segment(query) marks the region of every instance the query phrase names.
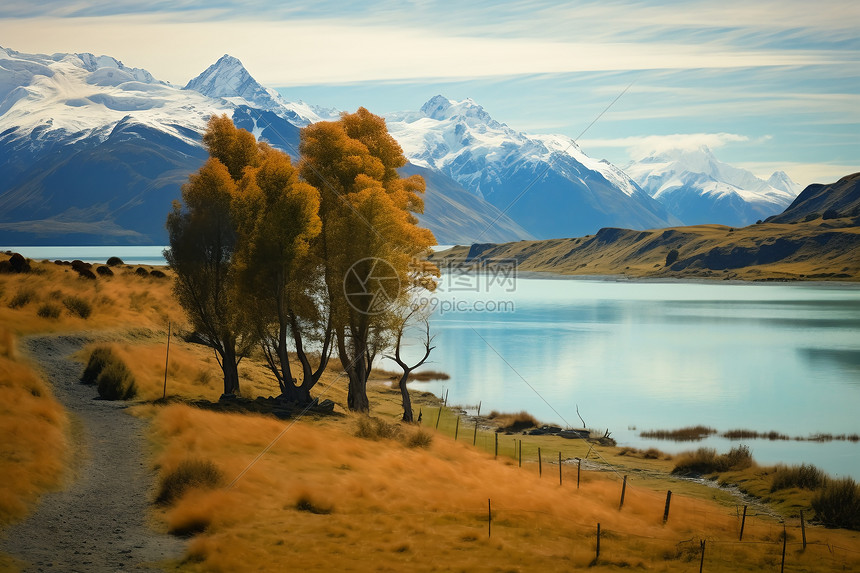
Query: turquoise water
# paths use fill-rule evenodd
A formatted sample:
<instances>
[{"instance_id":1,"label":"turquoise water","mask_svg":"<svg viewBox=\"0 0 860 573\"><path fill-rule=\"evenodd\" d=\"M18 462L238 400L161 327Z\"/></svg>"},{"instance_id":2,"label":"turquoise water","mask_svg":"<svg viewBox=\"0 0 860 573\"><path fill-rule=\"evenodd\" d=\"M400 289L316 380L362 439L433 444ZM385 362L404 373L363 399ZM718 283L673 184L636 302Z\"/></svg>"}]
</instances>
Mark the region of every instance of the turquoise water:
<instances>
[{"instance_id":1,"label":"turquoise water","mask_svg":"<svg viewBox=\"0 0 860 573\"><path fill-rule=\"evenodd\" d=\"M112 256L118 256L127 264L167 265L161 252L167 247L163 246L42 246L20 247L0 247L0 252L11 251L20 253L22 256L36 260L73 260L77 259L92 263L103 263Z\"/></svg>"},{"instance_id":2,"label":"turquoise water","mask_svg":"<svg viewBox=\"0 0 860 573\"><path fill-rule=\"evenodd\" d=\"M426 368L448 372L451 380L412 386L448 395L449 403L474 406L482 402L482 412L527 410L543 421L581 427L576 407L590 428L609 429L622 446L657 447L671 453L704 445L727 451L734 443L719 437L691 445L639 438L639 431L703 424L721 431L740 428L765 432L774 430L793 437L817 433L860 434L860 289L856 285L675 283L519 278L514 285L478 285L444 279L434 301L436 312L431 321L436 347ZM832 474L860 476L860 443L838 441L821 443L750 440L745 442L760 463L814 463Z\"/></svg>"}]
</instances>

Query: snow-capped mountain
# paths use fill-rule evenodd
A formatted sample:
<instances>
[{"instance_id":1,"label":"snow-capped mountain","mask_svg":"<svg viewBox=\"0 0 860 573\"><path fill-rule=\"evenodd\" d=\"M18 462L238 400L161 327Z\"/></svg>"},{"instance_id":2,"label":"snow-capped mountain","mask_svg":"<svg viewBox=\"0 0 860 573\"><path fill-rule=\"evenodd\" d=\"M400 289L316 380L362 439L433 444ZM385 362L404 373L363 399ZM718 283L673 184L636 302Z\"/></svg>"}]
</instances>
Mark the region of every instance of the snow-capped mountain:
<instances>
[{"instance_id":1,"label":"snow-capped mountain","mask_svg":"<svg viewBox=\"0 0 860 573\"><path fill-rule=\"evenodd\" d=\"M237 58L225 54L198 76L188 82L184 89L198 92L209 97L223 99L237 106L243 105L275 113L299 127L303 127L317 121L338 119L339 115L337 110L318 107L301 102L291 102L286 100L275 90L264 87L255 80Z\"/></svg>"},{"instance_id":2,"label":"snow-capped mountain","mask_svg":"<svg viewBox=\"0 0 860 573\"><path fill-rule=\"evenodd\" d=\"M640 186L686 224L718 223L730 226L745 226L783 211L794 199L802 188L783 172L775 172L766 182L748 171L720 162L706 145L694 150L674 150L652 155L640 161L632 163L624 169Z\"/></svg>"},{"instance_id":3,"label":"snow-capped mountain","mask_svg":"<svg viewBox=\"0 0 860 573\"><path fill-rule=\"evenodd\" d=\"M538 238L570 237L594 232L605 226L619 226L640 229L666 226L679 222L670 217L665 209L642 190L624 173L607 162L587 157L571 138L555 135L525 135L492 118L482 107L471 100L453 101L437 94L417 112L386 114L388 129L401 145L407 157L415 164L443 172L474 193L508 214Z\"/></svg>"},{"instance_id":4,"label":"snow-capped mountain","mask_svg":"<svg viewBox=\"0 0 860 573\"><path fill-rule=\"evenodd\" d=\"M211 114L228 114L238 126L295 156L299 140L299 126L330 112L302 104L290 103L260 86L236 59L226 56L183 89L157 80L145 70L128 67L113 58L88 54L24 54L0 47L0 245L119 244L166 244L165 218L172 201L180 196L180 187L207 157L200 137ZM486 239L499 242L531 237L526 231L483 200L471 196L443 174L437 172L428 183L425 215L420 218L445 243L466 242L472 234L499 219Z\"/></svg>"}]
</instances>

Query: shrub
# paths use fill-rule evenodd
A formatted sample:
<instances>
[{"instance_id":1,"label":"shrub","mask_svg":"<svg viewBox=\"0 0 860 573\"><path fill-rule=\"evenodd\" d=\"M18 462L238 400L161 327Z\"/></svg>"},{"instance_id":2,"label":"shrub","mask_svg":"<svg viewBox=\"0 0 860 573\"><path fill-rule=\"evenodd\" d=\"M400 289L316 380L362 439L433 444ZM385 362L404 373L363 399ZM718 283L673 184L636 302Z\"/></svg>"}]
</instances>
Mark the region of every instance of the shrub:
<instances>
[{"instance_id":1,"label":"shrub","mask_svg":"<svg viewBox=\"0 0 860 573\"><path fill-rule=\"evenodd\" d=\"M432 443L433 437L431 433L419 428L416 432L410 434L405 441L405 445L410 448L423 448L428 449Z\"/></svg>"},{"instance_id":2,"label":"shrub","mask_svg":"<svg viewBox=\"0 0 860 573\"><path fill-rule=\"evenodd\" d=\"M826 220L839 218L840 216L839 212L832 208L828 208L830 209L825 210L823 214L822 215L822 219Z\"/></svg>"},{"instance_id":3,"label":"shrub","mask_svg":"<svg viewBox=\"0 0 860 573\"><path fill-rule=\"evenodd\" d=\"M295 508L300 511L304 511L320 515L326 515L332 513L333 508L329 505L324 504L313 500L309 493L303 492L298 497Z\"/></svg>"},{"instance_id":4,"label":"shrub","mask_svg":"<svg viewBox=\"0 0 860 573\"><path fill-rule=\"evenodd\" d=\"M113 256L109 258L108 258L106 262L107 266L115 266L124 265L124 262L118 257Z\"/></svg>"},{"instance_id":5,"label":"shrub","mask_svg":"<svg viewBox=\"0 0 860 573\"><path fill-rule=\"evenodd\" d=\"M846 477L836 480L829 480L822 490L818 492L811 502L818 520L828 527L840 527L858 530L860 526L860 487L850 478Z\"/></svg>"},{"instance_id":6,"label":"shrub","mask_svg":"<svg viewBox=\"0 0 860 573\"><path fill-rule=\"evenodd\" d=\"M81 377L81 382L85 384L95 384L98 376L108 363L118 359L113 354L110 348L106 346L98 346L90 354L87 364Z\"/></svg>"},{"instance_id":7,"label":"shrub","mask_svg":"<svg viewBox=\"0 0 860 573\"><path fill-rule=\"evenodd\" d=\"M80 278L92 280L96 280L96 275L89 269L82 269L84 268L76 270Z\"/></svg>"},{"instance_id":8,"label":"shrub","mask_svg":"<svg viewBox=\"0 0 860 573\"><path fill-rule=\"evenodd\" d=\"M677 260L679 256L679 253L677 249L673 249L669 251L666 257L665 266L669 266Z\"/></svg>"},{"instance_id":9,"label":"shrub","mask_svg":"<svg viewBox=\"0 0 860 573\"><path fill-rule=\"evenodd\" d=\"M378 418L374 418L367 416L359 416L355 436L361 438L374 440L385 439L393 439L398 437L401 430L399 425L386 422Z\"/></svg>"},{"instance_id":10,"label":"shrub","mask_svg":"<svg viewBox=\"0 0 860 573\"><path fill-rule=\"evenodd\" d=\"M540 426L539 422L530 414L526 411L522 411L513 414L507 413L500 413L494 410L489 413L488 418L496 420L501 425L498 431L507 432L512 432L521 431L526 429Z\"/></svg>"},{"instance_id":11,"label":"shrub","mask_svg":"<svg viewBox=\"0 0 860 573\"><path fill-rule=\"evenodd\" d=\"M32 289L26 288L22 288L17 292L11 300L8 306L13 309L16 309L22 306L29 304L35 297L35 293Z\"/></svg>"},{"instance_id":12,"label":"shrub","mask_svg":"<svg viewBox=\"0 0 860 573\"><path fill-rule=\"evenodd\" d=\"M808 213L804 219L804 222L807 222L812 221L818 218L819 214L817 213Z\"/></svg>"},{"instance_id":13,"label":"shrub","mask_svg":"<svg viewBox=\"0 0 860 573\"><path fill-rule=\"evenodd\" d=\"M50 303L46 303L41 305L37 311L37 315L42 318L55 319L59 318L61 312L61 308L57 305Z\"/></svg>"},{"instance_id":14,"label":"shrub","mask_svg":"<svg viewBox=\"0 0 860 573\"><path fill-rule=\"evenodd\" d=\"M717 433L716 429L699 425L698 426L686 427L674 430L652 430L640 432L640 437L647 438L680 441L699 441L713 434Z\"/></svg>"},{"instance_id":15,"label":"shrub","mask_svg":"<svg viewBox=\"0 0 860 573\"><path fill-rule=\"evenodd\" d=\"M3 266L3 272L18 273L28 273L31 269L28 260L18 253L12 253L9 259Z\"/></svg>"},{"instance_id":16,"label":"shrub","mask_svg":"<svg viewBox=\"0 0 860 573\"><path fill-rule=\"evenodd\" d=\"M794 487L812 490L822 487L826 482L826 475L819 469L812 465L803 464L789 467L780 465L776 469L770 491L773 492Z\"/></svg>"},{"instance_id":17,"label":"shrub","mask_svg":"<svg viewBox=\"0 0 860 573\"><path fill-rule=\"evenodd\" d=\"M85 300L75 296L68 296L63 299L63 303L70 313L83 319L87 319L91 315L92 309L91 305Z\"/></svg>"},{"instance_id":18,"label":"shrub","mask_svg":"<svg viewBox=\"0 0 860 573\"><path fill-rule=\"evenodd\" d=\"M209 460L187 459L180 463L178 467L165 475L160 484L156 502L160 504L169 504L181 497L185 492L192 488L207 489L214 489L222 485L224 481L223 474L217 466Z\"/></svg>"},{"instance_id":19,"label":"shrub","mask_svg":"<svg viewBox=\"0 0 860 573\"><path fill-rule=\"evenodd\" d=\"M144 268L143 267L139 267L135 270L135 274L139 276L144 277L149 276L149 275L148 271Z\"/></svg>"},{"instance_id":20,"label":"shrub","mask_svg":"<svg viewBox=\"0 0 860 573\"><path fill-rule=\"evenodd\" d=\"M149 275L154 278L166 278L167 276L163 271L156 269L152 269L154 270L150 271Z\"/></svg>"},{"instance_id":21,"label":"shrub","mask_svg":"<svg viewBox=\"0 0 860 573\"><path fill-rule=\"evenodd\" d=\"M114 274L110 267L103 265L96 267L96 271L99 275L106 276L113 276Z\"/></svg>"},{"instance_id":22,"label":"shrub","mask_svg":"<svg viewBox=\"0 0 860 573\"><path fill-rule=\"evenodd\" d=\"M137 395L137 390L133 375L128 369L124 362L113 356L98 375L96 379L97 388L99 396L105 400L127 400L132 398Z\"/></svg>"}]
</instances>

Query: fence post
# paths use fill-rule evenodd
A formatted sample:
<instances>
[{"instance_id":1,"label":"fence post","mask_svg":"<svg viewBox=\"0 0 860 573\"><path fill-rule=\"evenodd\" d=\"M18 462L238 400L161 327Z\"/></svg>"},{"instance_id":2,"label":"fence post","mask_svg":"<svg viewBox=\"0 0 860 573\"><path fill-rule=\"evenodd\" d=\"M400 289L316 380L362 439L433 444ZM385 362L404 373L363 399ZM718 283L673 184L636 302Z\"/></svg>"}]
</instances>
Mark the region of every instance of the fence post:
<instances>
[{"instance_id":1,"label":"fence post","mask_svg":"<svg viewBox=\"0 0 860 573\"><path fill-rule=\"evenodd\" d=\"M745 505L743 510L742 521L740 530L739 541L742 541L744 531L746 514L747 514L747 505Z\"/></svg>"},{"instance_id":2,"label":"fence post","mask_svg":"<svg viewBox=\"0 0 860 573\"><path fill-rule=\"evenodd\" d=\"M600 523L598 523L597 526L597 534L596 549L595 564L599 558L600 550Z\"/></svg>"},{"instance_id":3,"label":"fence post","mask_svg":"<svg viewBox=\"0 0 860 573\"><path fill-rule=\"evenodd\" d=\"M477 410L477 416L480 416L481 407L482 403L482 401L479 401L479 402Z\"/></svg>"},{"instance_id":4,"label":"fence post","mask_svg":"<svg viewBox=\"0 0 860 573\"><path fill-rule=\"evenodd\" d=\"M628 475L625 475L623 479L622 489L619 510L621 510L623 506L626 490L627 479Z\"/></svg>"},{"instance_id":5,"label":"fence post","mask_svg":"<svg viewBox=\"0 0 860 573\"><path fill-rule=\"evenodd\" d=\"M561 453L559 450L558 455L559 475L559 484L561 487L562 483L562 460Z\"/></svg>"},{"instance_id":6,"label":"fence post","mask_svg":"<svg viewBox=\"0 0 860 573\"><path fill-rule=\"evenodd\" d=\"M700 541L701 550L701 554L700 567L699 573L702 573L703 569L704 560L705 552L705 547L706 543L704 539Z\"/></svg>"},{"instance_id":7,"label":"fence post","mask_svg":"<svg viewBox=\"0 0 860 573\"><path fill-rule=\"evenodd\" d=\"M440 422L441 414L443 407L444 406L440 406L439 409L437 416L436 424L435 425L435 429L439 430L438 429L439 423Z\"/></svg>"},{"instance_id":8,"label":"fence post","mask_svg":"<svg viewBox=\"0 0 860 573\"><path fill-rule=\"evenodd\" d=\"M165 365L164 381L163 392L163 399L166 399L166 392L168 371L169 355L170 340L171 332L171 324L168 320L168 330L167 343Z\"/></svg>"},{"instance_id":9,"label":"fence post","mask_svg":"<svg viewBox=\"0 0 860 573\"><path fill-rule=\"evenodd\" d=\"M458 435L459 426L460 416L458 416L456 421L455 430L455 441L457 441Z\"/></svg>"},{"instance_id":10,"label":"fence post","mask_svg":"<svg viewBox=\"0 0 860 573\"><path fill-rule=\"evenodd\" d=\"M667 493L664 511L663 520L664 525L667 522L669 514L671 498L672 494L671 490L668 490Z\"/></svg>"},{"instance_id":11,"label":"fence post","mask_svg":"<svg viewBox=\"0 0 860 573\"><path fill-rule=\"evenodd\" d=\"M473 438L473 446L477 445L476 444L476 441L478 425L478 421L476 418L474 431Z\"/></svg>"},{"instance_id":12,"label":"fence post","mask_svg":"<svg viewBox=\"0 0 860 573\"><path fill-rule=\"evenodd\" d=\"M800 510L800 518L802 538L802 546L804 551L805 551L807 543L804 518L803 510Z\"/></svg>"},{"instance_id":13,"label":"fence post","mask_svg":"<svg viewBox=\"0 0 860 573\"><path fill-rule=\"evenodd\" d=\"M783 538L782 559L780 573L784 573L785 559L786 554L787 536L785 522L784 525Z\"/></svg>"},{"instance_id":14,"label":"fence post","mask_svg":"<svg viewBox=\"0 0 860 573\"><path fill-rule=\"evenodd\" d=\"M446 390L445 396L444 398L444 402L443 404L446 408L447 407L447 403L448 395L449 390Z\"/></svg>"},{"instance_id":15,"label":"fence post","mask_svg":"<svg viewBox=\"0 0 860 573\"><path fill-rule=\"evenodd\" d=\"M539 477L542 477L542 462L541 449L542 448L538 447L538 451L539 471Z\"/></svg>"},{"instance_id":16,"label":"fence post","mask_svg":"<svg viewBox=\"0 0 860 573\"><path fill-rule=\"evenodd\" d=\"M491 537L491 523L492 519L491 504L491 499L488 498L488 538Z\"/></svg>"},{"instance_id":17,"label":"fence post","mask_svg":"<svg viewBox=\"0 0 860 573\"><path fill-rule=\"evenodd\" d=\"M522 440L518 440L518 456L519 462L518 467L522 467Z\"/></svg>"},{"instance_id":18,"label":"fence post","mask_svg":"<svg viewBox=\"0 0 860 573\"><path fill-rule=\"evenodd\" d=\"M577 476L577 489L579 489L580 485L581 465L581 458L578 459Z\"/></svg>"},{"instance_id":19,"label":"fence post","mask_svg":"<svg viewBox=\"0 0 860 573\"><path fill-rule=\"evenodd\" d=\"M494 432L495 438L494 457L494 459L497 459L498 453L498 432Z\"/></svg>"}]
</instances>

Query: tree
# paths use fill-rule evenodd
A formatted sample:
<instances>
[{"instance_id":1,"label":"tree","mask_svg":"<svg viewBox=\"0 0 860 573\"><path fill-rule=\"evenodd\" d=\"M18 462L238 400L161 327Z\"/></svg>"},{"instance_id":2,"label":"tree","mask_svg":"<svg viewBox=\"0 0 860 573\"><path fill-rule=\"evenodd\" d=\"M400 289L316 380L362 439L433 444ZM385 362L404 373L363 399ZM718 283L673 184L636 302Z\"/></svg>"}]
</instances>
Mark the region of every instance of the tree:
<instances>
[{"instance_id":1,"label":"tree","mask_svg":"<svg viewBox=\"0 0 860 573\"><path fill-rule=\"evenodd\" d=\"M413 412L407 386L408 379L412 371L424 364L435 347L431 346L433 338L430 334L429 318L425 315L419 315L420 307L415 306L399 319L394 335L395 343L394 353L386 356L396 362L402 371L398 384L401 395L403 414L402 420L411 424L414 420ZM417 317L423 326L423 340L424 352L422 357L411 366L406 363L401 352L405 330L412 319Z\"/></svg>"},{"instance_id":2,"label":"tree","mask_svg":"<svg viewBox=\"0 0 860 573\"><path fill-rule=\"evenodd\" d=\"M240 284L245 298L254 310L254 317L264 356L279 384L282 396L291 401L302 403L311 402L310 391L324 371L330 352L331 331L327 311L319 306L325 299L319 295L320 277L320 261L311 253L310 242L320 233L319 192L308 183L299 180L297 171L286 154L261 144L258 166L244 169L240 185L243 189L239 219L240 235L238 261ZM288 344L288 338L292 339L302 370L301 382L297 386L294 382ZM313 366L305 344L307 339L316 339L322 347L317 365Z\"/></svg>"},{"instance_id":3,"label":"tree","mask_svg":"<svg viewBox=\"0 0 860 573\"><path fill-rule=\"evenodd\" d=\"M214 350L224 377L224 395L233 395L239 391L238 364L249 351L255 340L245 308L238 299L233 262L237 239L231 205L238 189L226 166L216 158L211 157L196 174L192 174L182 189L183 203L175 202L167 220L170 248L163 253L175 275L174 292L194 327Z\"/></svg>"},{"instance_id":4,"label":"tree","mask_svg":"<svg viewBox=\"0 0 860 573\"><path fill-rule=\"evenodd\" d=\"M348 377L348 408L357 411L369 411L366 386L375 355L390 342L391 335L396 329L396 310L407 304L409 286L426 278L421 274L414 276L413 261L436 243L432 233L417 226L415 214L423 212L424 181L418 176L402 179L396 170L407 163L400 147L388 132L383 119L361 108L354 114L344 114L337 122L320 122L304 128L301 133L301 176L320 191L320 214L322 230L316 242L317 254L324 263L323 278L339 360Z\"/></svg>"}]
</instances>

